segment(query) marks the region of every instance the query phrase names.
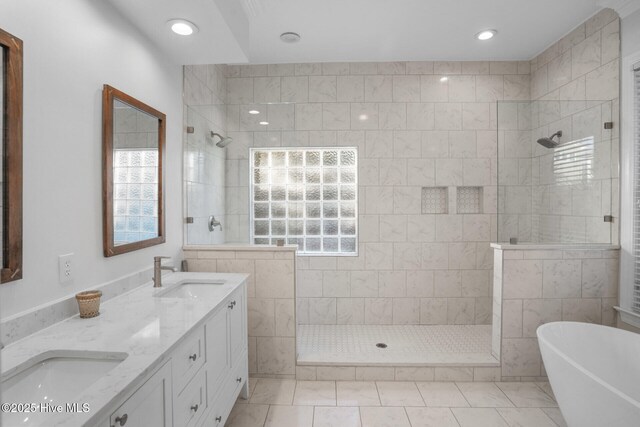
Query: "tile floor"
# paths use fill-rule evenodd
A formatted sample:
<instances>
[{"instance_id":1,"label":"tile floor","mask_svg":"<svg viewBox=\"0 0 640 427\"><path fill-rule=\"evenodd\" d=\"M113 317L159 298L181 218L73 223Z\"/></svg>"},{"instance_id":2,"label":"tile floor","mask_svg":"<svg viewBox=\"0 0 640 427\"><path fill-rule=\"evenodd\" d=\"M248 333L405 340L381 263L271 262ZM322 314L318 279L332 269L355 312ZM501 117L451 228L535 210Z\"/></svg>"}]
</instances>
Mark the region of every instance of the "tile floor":
<instances>
[{"instance_id":1,"label":"tile floor","mask_svg":"<svg viewBox=\"0 0 640 427\"><path fill-rule=\"evenodd\" d=\"M239 399L228 420L226 427L566 427L548 383L439 382L307 381L267 379L250 379L250 399L246 401Z\"/></svg>"},{"instance_id":2,"label":"tile floor","mask_svg":"<svg viewBox=\"0 0 640 427\"><path fill-rule=\"evenodd\" d=\"M375 365L423 365L428 364L432 366L443 365L450 366L458 364L481 366L493 366L499 363L491 354L491 325L298 325L297 336L298 365L320 365L341 364L370 366ZM377 343L384 343L388 346L383 349L375 347Z\"/></svg>"}]
</instances>

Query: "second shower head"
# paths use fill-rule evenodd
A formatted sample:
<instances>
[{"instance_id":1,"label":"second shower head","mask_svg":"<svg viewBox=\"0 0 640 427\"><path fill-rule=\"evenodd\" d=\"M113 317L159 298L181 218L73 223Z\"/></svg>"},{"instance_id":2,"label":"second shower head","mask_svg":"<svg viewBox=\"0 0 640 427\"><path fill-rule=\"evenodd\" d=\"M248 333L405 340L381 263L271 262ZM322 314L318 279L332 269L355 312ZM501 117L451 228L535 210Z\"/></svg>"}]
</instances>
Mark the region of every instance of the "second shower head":
<instances>
[{"instance_id":1,"label":"second shower head","mask_svg":"<svg viewBox=\"0 0 640 427\"><path fill-rule=\"evenodd\" d=\"M558 138L562 137L562 131L558 131L549 137L544 137L537 140L537 143L547 148L553 148L557 147L560 143L559 141L555 141L554 139L557 135Z\"/></svg>"},{"instance_id":2,"label":"second shower head","mask_svg":"<svg viewBox=\"0 0 640 427\"><path fill-rule=\"evenodd\" d=\"M211 137L214 138L218 136L219 140L216 144L217 147L222 148L223 148L230 144L233 140L231 137L224 137L221 135L212 131L211 132Z\"/></svg>"}]
</instances>

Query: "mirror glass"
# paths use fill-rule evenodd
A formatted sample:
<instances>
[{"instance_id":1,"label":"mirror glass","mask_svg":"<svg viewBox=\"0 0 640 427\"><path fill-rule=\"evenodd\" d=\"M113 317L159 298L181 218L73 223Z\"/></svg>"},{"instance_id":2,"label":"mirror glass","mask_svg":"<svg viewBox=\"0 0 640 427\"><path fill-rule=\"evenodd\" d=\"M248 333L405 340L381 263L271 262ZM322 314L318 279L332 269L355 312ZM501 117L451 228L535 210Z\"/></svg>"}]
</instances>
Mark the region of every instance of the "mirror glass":
<instances>
[{"instance_id":1,"label":"mirror glass","mask_svg":"<svg viewBox=\"0 0 640 427\"><path fill-rule=\"evenodd\" d=\"M103 184L105 189L104 211L105 237L104 248L105 256L111 256L139 249L164 242L163 192L162 171L165 134L165 116L147 105L109 86L105 86L103 94L104 114L103 132L104 178Z\"/></svg>"},{"instance_id":2,"label":"mirror glass","mask_svg":"<svg viewBox=\"0 0 640 427\"><path fill-rule=\"evenodd\" d=\"M19 280L23 277L22 264L22 172L23 168L22 147L23 73L22 69L23 59L23 45L20 39L0 29L0 153L0 211L2 250L0 254L0 282L5 283Z\"/></svg>"},{"instance_id":3,"label":"mirror glass","mask_svg":"<svg viewBox=\"0 0 640 427\"><path fill-rule=\"evenodd\" d=\"M0 159L0 223L3 224L0 237L3 242L3 249L0 253L0 265L4 266L4 242L5 232L4 209L5 205L4 200L5 189L4 168L4 161L5 145L4 136L0 140L0 151L2 155ZM5 134L4 120L5 110L4 112L5 98L5 89L4 85L6 64L5 66L5 50L4 46L0 46L0 128L2 132L1 136Z\"/></svg>"}]
</instances>

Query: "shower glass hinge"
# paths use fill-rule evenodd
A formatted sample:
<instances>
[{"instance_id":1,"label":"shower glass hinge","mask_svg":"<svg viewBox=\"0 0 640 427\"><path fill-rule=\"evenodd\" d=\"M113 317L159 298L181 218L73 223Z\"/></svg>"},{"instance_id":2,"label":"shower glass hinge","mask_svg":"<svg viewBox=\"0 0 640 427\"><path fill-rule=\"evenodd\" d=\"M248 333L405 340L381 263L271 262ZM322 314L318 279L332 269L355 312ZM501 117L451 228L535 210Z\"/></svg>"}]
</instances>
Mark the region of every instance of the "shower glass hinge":
<instances>
[{"instance_id":1,"label":"shower glass hinge","mask_svg":"<svg viewBox=\"0 0 640 427\"><path fill-rule=\"evenodd\" d=\"M189 224L193 224L194 222L194 218L192 217L186 217L186 223Z\"/></svg>"},{"instance_id":2,"label":"shower glass hinge","mask_svg":"<svg viewBox=\"0 0 640 427\"><path fill-rule=\"evenodd\" d=\"M604 129L613 129L613 122L605 122L604 125Z\"/></svg>"},{"instance_id":3,"label":"shower glass hinge","mask_svg":"<svg viewBox=\"0 0 640 427\"><path fill-rule=\"evenodd\" d=\"M608 222L612 223L613 221L613 216L611 215L605 215L604 218L604 222Z\"/></svg>"},{"instance_id":4,"label":"shower glass hinge","mask_svg":"<svg viewBox=\"0 0 640 427\"><path fill-rule=\"evenodd\" d=\"M193 126L188 126L186 130L188 134L193 134L194 132L195 131Z\"/></svg>"}]
</instances>

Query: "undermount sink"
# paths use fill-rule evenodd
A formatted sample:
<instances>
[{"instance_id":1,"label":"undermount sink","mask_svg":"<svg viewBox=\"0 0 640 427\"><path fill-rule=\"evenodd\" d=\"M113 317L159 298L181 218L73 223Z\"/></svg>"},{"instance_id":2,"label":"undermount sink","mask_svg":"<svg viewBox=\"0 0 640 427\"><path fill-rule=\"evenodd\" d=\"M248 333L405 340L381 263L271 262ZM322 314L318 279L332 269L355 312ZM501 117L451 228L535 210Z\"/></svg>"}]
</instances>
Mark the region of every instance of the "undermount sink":
<instances>
[{"instance_id":1,"label":"undermount sink","mask_svg":"<svg viewBox=\"0 0 640 427\"><path fill-rule=\"evenodd\" d=\"M4 375L1 380L0 389L4 402L64 405L68 403L75 403L74 399L81 395L83 391L108 373L127 357L127 353L88 352L66 351L54 351L41 354L33 358ZM38 412L32 413L2 413L2 425L13 426L30 426L47 425L47 414Z\"/></svg>"},{"instance_id":2,"label":"undermount sink","mask_svg":"<svg viewBox=\"0 0 640 427\"><path fill-rule=\"evenodd\" d=\"M217 281L197 282L192 281L181 283L155 295L156 297L167 298L207 299L214 298L228 289L221 287L227 282L223 280L215 280Z\"/></svg>"}]
</instances>

